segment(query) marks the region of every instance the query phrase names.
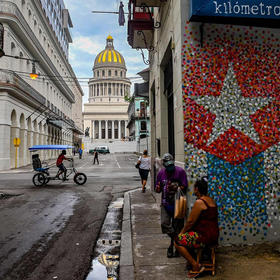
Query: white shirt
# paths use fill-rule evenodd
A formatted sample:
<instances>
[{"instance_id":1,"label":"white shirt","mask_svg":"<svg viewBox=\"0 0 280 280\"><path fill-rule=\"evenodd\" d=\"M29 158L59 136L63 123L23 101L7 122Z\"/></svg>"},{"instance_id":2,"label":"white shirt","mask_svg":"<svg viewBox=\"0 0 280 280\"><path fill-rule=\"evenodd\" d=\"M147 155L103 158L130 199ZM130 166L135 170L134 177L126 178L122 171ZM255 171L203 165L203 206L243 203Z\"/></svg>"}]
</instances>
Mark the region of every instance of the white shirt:
<instances>
[{"instance_id":1,"label":"white shirt","mask_svg":"<svg viewBox=\"0 0 280 280\"><path fill-rule=\"evenodd\" d=\"M137 160L141 161L139 168L146 170L150 170L151 166L151 158L149 157L142 157L142 156Z\"/></svg>"}]
</instances>

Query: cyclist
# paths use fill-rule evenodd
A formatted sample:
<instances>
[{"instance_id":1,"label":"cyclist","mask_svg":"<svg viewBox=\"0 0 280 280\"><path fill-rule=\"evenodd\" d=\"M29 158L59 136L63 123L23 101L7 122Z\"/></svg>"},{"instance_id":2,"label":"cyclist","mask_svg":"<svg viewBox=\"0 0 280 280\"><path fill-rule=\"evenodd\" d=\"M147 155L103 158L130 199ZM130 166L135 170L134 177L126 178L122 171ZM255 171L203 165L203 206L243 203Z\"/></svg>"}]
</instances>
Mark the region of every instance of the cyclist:
<instances>
[{"instance_id":1,"label":"cyclist","mask_svg":"<svg viewBox=\"0 0 280 280\"><path fill-rule=\"evenodd\" d=\"M64 174L63 181L68 180L66 177L67 171L67 170L63 163L63 160L67 160L70 161L73 159L65 157L66 153L66 150L62 150L61 154L58 157L56 162L56 166L58 167L60 171L59 171L57 175L58 179L59 177L63 172Z\"/></svg>"}]
</instances>

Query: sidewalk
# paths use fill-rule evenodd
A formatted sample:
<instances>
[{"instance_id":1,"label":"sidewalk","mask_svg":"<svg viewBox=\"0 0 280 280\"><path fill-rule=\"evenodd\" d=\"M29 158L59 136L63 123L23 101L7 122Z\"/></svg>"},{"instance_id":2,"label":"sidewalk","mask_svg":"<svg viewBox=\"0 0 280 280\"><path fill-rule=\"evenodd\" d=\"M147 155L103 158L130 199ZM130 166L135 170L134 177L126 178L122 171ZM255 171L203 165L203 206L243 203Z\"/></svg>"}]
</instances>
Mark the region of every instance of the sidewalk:
<instances>
[{"instance_id":1,"label":"sidewalk","mask_svg":"<svg viewBox=\"0 0 280 280\"><path fill-rule=\"evenodd\" d=\"M124 206L123 229L121 247L120 272L120 280L167 280L174 279L178 280L187 279L185 267L186 262L182 257L178 258L167 258L166 253L170 240L167 236L161 233L160 222L160 195L154 193L149 190L143 194L140 189L138 190L125 193ZM208 272L201 275L200 279L208 280L212 279L219 280L240 280L244 279L249 280L274 280L279 279L280 271L280 242L276 244L266 244L251 246L241 246L221 247L217 249L217 271L214 279Z\"/></svg>"}]
</instances>

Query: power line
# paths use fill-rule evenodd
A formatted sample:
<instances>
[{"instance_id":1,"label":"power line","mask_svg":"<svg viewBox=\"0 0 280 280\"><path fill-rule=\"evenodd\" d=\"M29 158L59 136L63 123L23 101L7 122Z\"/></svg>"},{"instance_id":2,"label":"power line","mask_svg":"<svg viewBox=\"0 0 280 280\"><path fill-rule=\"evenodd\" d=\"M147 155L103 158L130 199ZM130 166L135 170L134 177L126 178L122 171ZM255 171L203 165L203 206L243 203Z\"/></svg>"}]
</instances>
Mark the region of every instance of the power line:
<instances>
[{"instance_id":1,"label":"power line","mask_svg":"<svg viewBox=\"0 0 280 280\"><path fill-rule=\"evenodd\" d=\"M80 80L89 80L94 78L92 77L78 77L68 76L50 75L38 73L39 77L37 78L41 78L41 77L45 78L45 77L50 79L53 78L63 79L63 81L65 81L64 79L70 79L74 80L81 82L86 82L88 81L78 81ZM8 69L4 69L2 68L1 70L5 71L9 71L22 74L25 74L29 76L30 72L18 71ZM143 79L139 76L134 76L130 77L124 77L127 79L132 80ZM73 82L75 81L70 81Z\"/></svg>"}]
</instances>

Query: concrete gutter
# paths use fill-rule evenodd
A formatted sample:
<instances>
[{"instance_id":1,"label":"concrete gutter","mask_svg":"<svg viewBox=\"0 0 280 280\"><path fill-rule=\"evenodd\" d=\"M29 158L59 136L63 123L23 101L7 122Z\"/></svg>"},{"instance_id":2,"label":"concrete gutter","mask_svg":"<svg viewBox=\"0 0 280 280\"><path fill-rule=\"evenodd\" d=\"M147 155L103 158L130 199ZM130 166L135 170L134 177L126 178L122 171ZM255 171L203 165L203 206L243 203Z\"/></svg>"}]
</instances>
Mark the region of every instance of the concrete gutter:
<instances>
[{"instance_id":1,"label":"concrete gutter","mask_svg":"<svg viewBox=\"0 0 280 280\"><path fill-rule=\"evenodd\" d=\"M134 269L133 252L131 230L131 213L130 200L130 196L129 192L126 192L124 196L123 221L122 224L121 247L120 258L120 272L119 279L122 280L134 280Z\"/></svg>"}]
</instances>

